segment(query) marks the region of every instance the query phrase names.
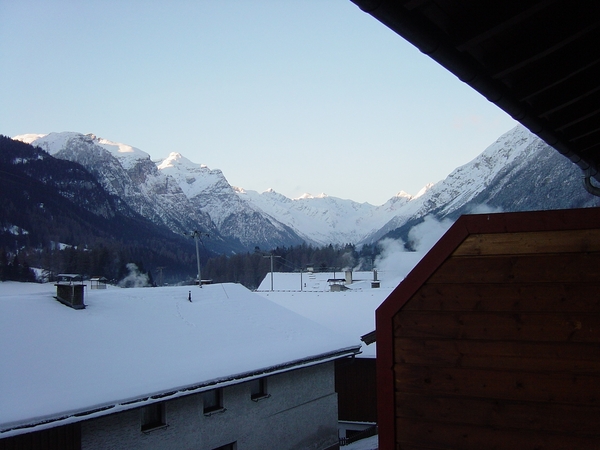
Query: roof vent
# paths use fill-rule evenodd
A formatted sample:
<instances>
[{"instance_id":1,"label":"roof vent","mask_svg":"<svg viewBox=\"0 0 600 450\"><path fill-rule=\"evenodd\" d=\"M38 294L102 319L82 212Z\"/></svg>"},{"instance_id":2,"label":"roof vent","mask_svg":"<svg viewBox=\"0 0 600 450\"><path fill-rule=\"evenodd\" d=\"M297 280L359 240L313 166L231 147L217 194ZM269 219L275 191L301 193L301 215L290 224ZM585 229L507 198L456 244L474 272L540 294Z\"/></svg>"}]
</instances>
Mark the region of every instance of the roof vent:
<instances>
[{"instance_id":1,"label":"roof vent","mask_svg":"<svg viewBox=\"0 0 600 450\"><path fill-rule=\"evenodd\" d=\"M55 298L62 303L75 309L85 309L84 298L84 290L85 284L83 283L83 279L81 275L71 274L59 274L58 279L55 285L57 288L57 294Z\"/></svg>"},{"instance_id":2,"label":"roof vent","mask_svg":"<svg viewBox=\"0 0 600 450\"><path fill-rule=\"evenodd\" d=\"M371 282L371 287L374 288L379 288L380 286L380 282L378 279L377 269L373 269L373 279Z\"/></svg>"}]
</instances>

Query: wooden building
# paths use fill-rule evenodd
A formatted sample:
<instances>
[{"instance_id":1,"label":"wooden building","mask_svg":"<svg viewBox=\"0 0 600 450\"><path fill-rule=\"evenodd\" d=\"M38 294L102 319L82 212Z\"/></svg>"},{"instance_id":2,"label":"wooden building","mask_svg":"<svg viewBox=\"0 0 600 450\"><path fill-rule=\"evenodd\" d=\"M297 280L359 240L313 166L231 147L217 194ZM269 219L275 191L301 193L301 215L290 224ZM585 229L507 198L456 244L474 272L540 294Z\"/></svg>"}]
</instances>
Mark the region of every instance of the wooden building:
<instances>
[{"instance_id":1,"label":"wooden building","mask_svg":"<svg viewBox=\"0 0 600 450\"><path fill-rule=\"evenodd\" d=\"M378 402L379 443L381 449L454 449L511 448L543 449L600 448L600 208L462 216L376 311L377 339Z\"/></svg>"}]
</instances>

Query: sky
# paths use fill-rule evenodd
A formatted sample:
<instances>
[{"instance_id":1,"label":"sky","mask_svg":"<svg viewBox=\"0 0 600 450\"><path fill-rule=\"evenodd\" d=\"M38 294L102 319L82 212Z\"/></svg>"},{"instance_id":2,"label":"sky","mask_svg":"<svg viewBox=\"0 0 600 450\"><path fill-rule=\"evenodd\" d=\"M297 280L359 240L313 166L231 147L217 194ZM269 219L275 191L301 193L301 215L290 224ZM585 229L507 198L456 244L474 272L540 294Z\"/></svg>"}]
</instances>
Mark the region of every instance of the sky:
<instances>
[{"instance_id":1,"label":"sky","mask_svg":"<svg viewBox=\"0 0 600 450\"><path fill-rule=\"evenodd\" d=\"M363 12L349 0L176 0L168 2L144 0L0 0L0 134L13 137L20 134L70 131L87 133L140 148L157 161L176 151L196 163L221 170L231 185L261 192L269 188L294 199L305 193L327 195L380 205L400 191L415 195L425 184L442 180L455 168L470 161L517 122L372 17Z\"/></svg>"}]
</instances>

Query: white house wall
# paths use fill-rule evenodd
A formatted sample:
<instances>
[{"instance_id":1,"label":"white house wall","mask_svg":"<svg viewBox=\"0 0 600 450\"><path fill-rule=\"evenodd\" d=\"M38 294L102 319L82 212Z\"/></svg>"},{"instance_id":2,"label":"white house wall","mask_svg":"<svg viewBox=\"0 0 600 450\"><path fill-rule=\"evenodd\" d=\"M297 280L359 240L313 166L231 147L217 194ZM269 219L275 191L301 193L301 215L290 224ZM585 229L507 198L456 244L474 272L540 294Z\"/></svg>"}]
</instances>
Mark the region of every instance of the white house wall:
<instances>
[{"instance_id":1,"label":"white house wall","mask_svg":"<svg viewBox=\"0 0 600 450\"><path fill-rule=\"evenodd\" d=\"M323 449L337 442L337 395L334 388L334 362L322 364L267 377L267 391L269 397L254 402L250 397L250 382L242 383L223 388L223 401L224 411L206 417L203 412L202 394L195 394L165 402L167 427L141 433L140 408L83 422L81 428L82 450L116 448L139 449L212 449L233 442L237 442L237 449L291 449Z\"/></svg>"}]
</instances>

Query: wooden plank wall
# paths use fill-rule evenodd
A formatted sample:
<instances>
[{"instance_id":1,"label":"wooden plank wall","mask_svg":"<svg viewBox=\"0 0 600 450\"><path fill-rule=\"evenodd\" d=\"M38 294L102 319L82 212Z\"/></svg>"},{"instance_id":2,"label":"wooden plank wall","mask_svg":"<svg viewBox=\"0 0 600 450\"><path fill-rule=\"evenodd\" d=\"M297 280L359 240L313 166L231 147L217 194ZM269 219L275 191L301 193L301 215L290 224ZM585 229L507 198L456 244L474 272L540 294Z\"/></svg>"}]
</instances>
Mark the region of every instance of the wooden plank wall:
<instances>
[{"instance_id":1,"label":"wooden plank wall","mask_svg":"<svg viewBox=\"0 0 600 450\"><path fill-rule=\"evenodd\" d=\"M377 408L376 397L377 393L376 374L376 366L374 358L347 358L335 360L335 388L338 395L338 419L345 421L370 422L377 423Z\"/></svg>"},{"instance_id":2,"label":"wooden plank wall","mask_svg":"<svg viewBox=\"0 0 600 450\"><path fill-rule=\"evenodd\" d=\"M433 274L394 317L394 358L397 449L599 449L600 442L600 229L550 232L471 235Z\"/></svg>"}]
</instances>

